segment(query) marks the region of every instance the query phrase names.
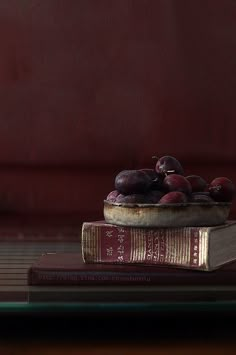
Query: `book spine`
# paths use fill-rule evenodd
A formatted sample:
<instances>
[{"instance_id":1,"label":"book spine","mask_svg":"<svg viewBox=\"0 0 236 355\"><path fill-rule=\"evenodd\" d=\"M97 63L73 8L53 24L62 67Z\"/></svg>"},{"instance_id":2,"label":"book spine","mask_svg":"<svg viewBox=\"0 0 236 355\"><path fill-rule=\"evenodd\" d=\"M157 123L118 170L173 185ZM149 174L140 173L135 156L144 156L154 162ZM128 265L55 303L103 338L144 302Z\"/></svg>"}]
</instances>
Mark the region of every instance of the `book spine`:
<instances>
[{"instance_id":1,"label":"book spine","mask_svg":"<svg viewBox=\"0 0 236 355\"><path fill-rule=\"evenodd\" d=\"M107 224L84 222L82 229L82 255L85 263L122 263L129 264L134 263L156 265L170 265L196 269L208 270L208 236L207 228L202 227L166 228L147 228L125 227Z\"/></svg>"}]
</instances>

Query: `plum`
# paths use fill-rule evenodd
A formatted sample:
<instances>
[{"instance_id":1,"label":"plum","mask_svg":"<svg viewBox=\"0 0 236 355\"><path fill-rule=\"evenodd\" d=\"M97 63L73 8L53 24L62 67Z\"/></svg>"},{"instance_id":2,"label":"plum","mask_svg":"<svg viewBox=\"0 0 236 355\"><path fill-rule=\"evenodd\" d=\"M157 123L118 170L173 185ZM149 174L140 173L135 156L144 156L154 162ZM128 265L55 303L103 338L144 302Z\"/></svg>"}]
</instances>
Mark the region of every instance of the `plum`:
<instances>
[{"instance_id":1,"label":"plum","mask_svg":"<svg viewBox=\"0 0 236 355\"><path fill-rule=\"evenodd\" d=\"M119 194L117 197L115 202L118 203L146 203L146 195L144 194L133 194L127 195Z\"/></svg>"},{"instance_id":2,"label":"plum","mask_svg":"<svg viewBox=\"0 0 236 355\"><path fill-rule=\"evenodd\" d=\"M144 171L138 170L122 170L115 178L115 189L119 191L119 193L121 193L125 195L144 193L148 191L150 189L152 182L151 178Z\"/></svg>"},{"instance_id":3,"label":"plum","mask_svg":"<svg viewBox=\"0 0 236 355\"><path fill-rule=\"evenodd\" d=\"M212 203L215 201L209 196L211 195L207 192L195 192L191 194L189 202L194 203L194 202L197 203Z\"/></svg>"},{"instance_id":4,"label":"plum","mask_svg":"<svg viewBox=\"0 0 236 355\"><path fill-rule=\"evenodd\" d=\"M146 203L154 204L158 203L161 198L163 197L164 193L164 192L157 190L153 190L151 191L146 194L146 198L145 199Z\"/></svg>"},{"instance_id":5,"label":"plum","mask_svg":"<svg viewBox=\"0 0 236 355\"><path fill-rule=\"evenodd\" d=\"M108 201L115 202L117 197L119 194L120 193L116 190L111 191L107 196L106 199Z\"/></svg>"},{"instance_id":6,"label":"plum","mask_svg":"<svg viewBox=\"0 0 236 355\"><path fill-rule=\"evenodd\" d=\"M218 202L231 202L233 199L235 195L235 186L231 180L226 177L217 177L211 181L208 187L208 192L209 190L210 195L213 199L214 200Z\"/></svg>"},{"instance_id":7,"label":"plum","mask_svg":"<svg viewBox=\"0 0 236 355\"><path fill-rule=\"evenodd\" d=\"M173 191L164 195L159 201L160 204L178 203L187 203L188 199L186 195L182 192L178 191Z\"/></svg>"},{"instance_id":8,"label":"plum","mask_svg":"<svg viewBox=\"0 0 236 355\"><path fill-rule=\"evenodd\" d=\"M186 176L186 178L190 183L192 187L192 191L194 192L198 192L205 191L207 187L207 183L201 176L197 175L188 175L190 176Z\"/></svg>"},{"instance_id":9,"label":"plum","mask_svg":"<svg viewBox=\"0 0 236 355\"><path fill-rule=\"evenodd\" d=\"M155 168L156 172L164 175L175 174L184 175L184 171L180 163L175 157L166 155L167 156L160 157L157 162Z\"/></svg>"},{"instance_id":10,"label":"plum","mask_svg":"<svg viewBox=\"0 0 236 355\"><path fill-rule=\"evenodd\" d=\"M148 168L144 168L139 170L144 172L151 178L152 182L151 186L151 190L160 190L162 186L162 183L164 178L163 174L158 173L153 169Z\"/></svg>"},{"instance_id":11,"label":"plum","mask_svg":"<svg viewBox=\"0 0 236 355\"><path fill-rule=\"evenodd\" d=\"M182 192L188 195L190 195L192 191L192 188L190 183L184 176L176 174L172 174L166 176L163 182L163 188L164 188L166 192L177 191Z\"/></svg>"}]
</instances>

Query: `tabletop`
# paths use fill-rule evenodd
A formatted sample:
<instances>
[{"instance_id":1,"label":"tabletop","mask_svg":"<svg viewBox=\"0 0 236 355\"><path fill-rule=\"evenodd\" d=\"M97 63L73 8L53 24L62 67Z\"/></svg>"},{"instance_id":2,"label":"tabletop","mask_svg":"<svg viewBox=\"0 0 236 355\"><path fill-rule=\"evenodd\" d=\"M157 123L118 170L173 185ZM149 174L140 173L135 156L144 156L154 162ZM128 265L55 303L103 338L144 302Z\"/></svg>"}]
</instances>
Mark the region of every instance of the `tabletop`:
<instances>
[{"instance_id":1,"label":"tabletop","mask_svg":"<svg viewBox=\"0 0 236 355\"><path fill-rule=\"evenodd\" d=\"M217 340L221 340L221 344L231 349L235 337L236 299L217 301L188 302L184 299L180 302L169 301L137 302L108 302L96 301L96 297L92 302L52 302L29 302L29 295L32 287L27 285L27 272L32 263L42 254L48 252L78 252L80 245L79 241L51 240L47 241L19 240L1 240L0 245L0 313L1 317L0 332L0 344L4 350L4 345L14 353L14 344L10 346L8 342L15 338L14 343L28 344L30 338L32 344L45 344L44 351L52 354L61 352L64 344L71 344L67 354L74 354L78 346L83 346L83 354L107 354L112 347L112 354L133 354L133 348L136 354L142 354L142 344L146 344L145 355L154 354L155 348L153 344L158 345L160 354L166 354L166 348L162 346L163 342L168 344L170 350L171 343L177 353L187 354L188 346L186 339L190 339L191 344L201 344L204 349L211 343L211 349L215 348L217 355L221 348L214 345ZM58 340L64 343L58 348ZM120 352L114 350L120 347ZM41 354L36 352L34 347L34 354ZM91 343L97 346L92 347ZM54 347L50 347L53 343Z\"/></svg>"}]
</instances>

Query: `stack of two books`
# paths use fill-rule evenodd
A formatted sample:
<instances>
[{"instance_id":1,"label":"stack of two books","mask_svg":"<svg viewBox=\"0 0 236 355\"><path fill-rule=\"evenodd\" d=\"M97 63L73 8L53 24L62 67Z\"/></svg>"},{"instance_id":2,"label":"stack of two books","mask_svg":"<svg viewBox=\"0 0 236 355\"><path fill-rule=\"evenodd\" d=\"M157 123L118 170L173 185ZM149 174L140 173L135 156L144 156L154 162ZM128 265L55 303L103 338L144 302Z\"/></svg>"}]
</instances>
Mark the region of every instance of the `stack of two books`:
<instances>
[{"instance_id":1,"label":"stack of two books","mask_svg":"<svg viewBox=\"0 0 236 355\"><path fill-rule=\"evenodd\" d=\"M28 278L30 285L45 286L62 286L57 291L57 299L63 301L100 301L127 301L156 300L160 301L175 300L199 300L203 297L216 299L215 297L235 299L236 293L236 262L232 262L236 259L236 221L228 221L222 225L211 227L146 228L126 227L109 224L104 221L83 222L81 250L74 253L45 254L29 269ZM32 296L39 293L31 293L31 300L39 300ZM55 287L51 299L55 301ZM48 301L48 289L45 294ZM40 300L44 300L41 291Z\"/></svg>"}]
</instances>

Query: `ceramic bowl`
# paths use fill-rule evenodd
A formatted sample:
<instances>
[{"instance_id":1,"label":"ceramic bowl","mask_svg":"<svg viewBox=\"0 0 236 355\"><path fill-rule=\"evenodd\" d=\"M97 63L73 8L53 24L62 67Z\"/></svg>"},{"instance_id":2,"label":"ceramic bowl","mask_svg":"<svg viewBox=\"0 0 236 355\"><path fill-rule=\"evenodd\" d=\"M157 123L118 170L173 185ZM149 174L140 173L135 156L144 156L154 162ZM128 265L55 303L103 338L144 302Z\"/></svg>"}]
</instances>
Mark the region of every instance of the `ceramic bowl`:
<instances>
[{"instance_id":1,"label":"ceramic bowl","mask_svg":"<svg viewBox=\"0 0 236 355\"><path fill-rule=\"evenodd\" d=\"M104 218L107 223L126 226L141 227L172 227L195 226L210 226L219 225L225 223L229 215L231 203L222 202L206 203L189 203L167 204L159 204L117 203L104 200Z\"/></svg>"}]
</instances>

